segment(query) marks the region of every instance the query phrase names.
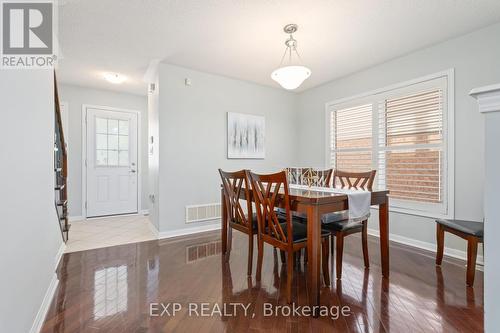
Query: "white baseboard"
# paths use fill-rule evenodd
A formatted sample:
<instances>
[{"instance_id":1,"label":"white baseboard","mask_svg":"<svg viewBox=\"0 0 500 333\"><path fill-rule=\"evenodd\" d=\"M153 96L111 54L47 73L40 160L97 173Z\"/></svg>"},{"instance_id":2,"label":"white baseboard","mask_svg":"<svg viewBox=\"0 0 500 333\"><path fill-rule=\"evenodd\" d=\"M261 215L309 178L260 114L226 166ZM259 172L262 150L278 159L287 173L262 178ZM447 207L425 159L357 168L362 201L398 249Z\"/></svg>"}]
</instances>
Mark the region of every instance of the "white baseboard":
<instances>
[{"instance_id":1,"label":"white baseboard","mask_svg":"<svg viewBox=\"0 0 500 333\"><path fill-rule=\"evenodd\" d=\"M53 298L58 285L59 281L56 274L54 273L48 288L44 296L44 298L29 333L39 333L41 329L45 319L47 313Z\"/></svg>"},{"instance_id":2,"label":"white baseboard","mask_svg":"<svg viewBox=\"0 0 500 333\"><path fill-rule=\"evenodd\" d=\"M55 270L57 270L59 263L66 249L66 244L63 242L58 250L58 251L55 258Z\"/></svg>"},{"instance_id":3,"label":"white baseboard","mask_svg":"<svg viewBox=\"0 0 500 333\"><path fill-rule=\"evenodd\" d=\"M41 329L46 315L49 308L59 282L56 271L51 279L50 283L36 317L31 329L30 328L30 333L38 333ZM58 270L57 269L61 259L64 254L66 247L66 243L62 242L56 254L54 261L55 264L54 271Z\"/></svg>"},{"instance_id":4,"label":"white baseboard","mask_svg":"<svg viewBox=\"0 0 500 333\"><path fill-rule=\"evenodd\" d=\"M138 214L143 215L149 215L149 210L147 209L145 209L138 212L140 213Z\"/></svg>"},{"instance_id":5,"label":"white baseboard","mask_svg":"<svg viewBox=\"0 0 500 333\"><path fill-rule=\"evenodd\" d=\"M69 222L74 222L81 221L85 220L85 217L81 216L69 216L68 219Z\"/></svg>"},{"instance_id":6,"label":"white baseboard","mask_svg":"<svg viewBox=\"0 0 500 333\"><path fill-rule=\"evenodd\" d=\"M187 235L216 230L220 230L221 226L220 221L219 223L195 227L185 228L176 230L161 232L160 231L158 239L162 239L175 237Z\"/></svg>"},{"instance_id":7,"label":"white baseboard","mask_svg":"<svg viewBox=\"0 0 500 333\"><path fill-rule=\"evenodd\" d=\"M389 239L394 242L429 251L436 253L437 251L437 245L433 243L426 242L410 238L395 234L389 233ZM467 253L464 251L451 248L445 247L444 251L444 255L455 258L467 261ZM482 265L484 265L483 256L478 254L477 259L477 264L481 266L476 266L476 269L482 270ZM371 236L379 237L379 230L372 229L368 229L368 234L373 235Z\"/></svg>"}]
</instances>

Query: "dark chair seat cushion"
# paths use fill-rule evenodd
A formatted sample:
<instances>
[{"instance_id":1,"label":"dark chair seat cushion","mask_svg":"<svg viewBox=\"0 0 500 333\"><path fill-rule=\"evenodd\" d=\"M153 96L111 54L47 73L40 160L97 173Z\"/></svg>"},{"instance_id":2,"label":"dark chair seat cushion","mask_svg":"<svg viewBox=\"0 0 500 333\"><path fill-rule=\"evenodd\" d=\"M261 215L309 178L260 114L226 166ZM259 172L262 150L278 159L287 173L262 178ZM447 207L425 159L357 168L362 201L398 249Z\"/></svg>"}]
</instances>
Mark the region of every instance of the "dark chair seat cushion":
<instances>
[{"instance_id":1,"label":"dark chair seat cushion","mask_svg":"<svg viewBox=\"0 0 500 333\"><path fill-rule=\"evenodd\" d=\"M299 222L305 223L307 222L307 218L306 214L294 211L290 211L294 219L295 219ZM275 210L279 219L283 219L286 220L286 210L283 208L276 208Z\"/></svg>"},{"instance_id":2,"label":"dark chair seat cushion","mask_svg":"<svg viewBox=\"0 0 500 333\"><path fill-rule=\"evenodd\" d=\"M348 220L349 218L349 212L348 210L344 210L340 212L330 213L326 214L321 217L321 223L330 223L339 221ZM292 216L298 221L303 223L307 223L307 214L292 211ZM282 217L286 219L286 215L285 210L281 208L277 208L276 210L278 217Z\"/></svg>"},{"instance_id":3,"label":"dark chair seat cushion","mask_svg":"<svg viewBox=\"0 0 500 333\"><path fill-rule=\"evenodd\" d=\"M331 213L326 214L321 217L321 222L324 223L330 223L339 221L348 220L349 217L347 209L343 211ZM292 214L294 218L298 221L303 223L307 223L307 216L306 214L293 211L291 211ZM286 217L286 213L284 209L279 208L278 210L277 208L278 216L287 218Z\"/></svg>"},{"instance_id":4,"label":"dark chair seat cushion","mask_svg":"<svg viewBox=\"0 0 500 333\"><path fill-rule=\"evenodd\" d=\"M328 224L336 222L347 221L349 218L349 213L346 209L345 211L341 211L337 212L329 213L322 216L321 221L324 224Z\"/></svg>"},{"instance_id":5,"label":"dark chair seat cushion","mask_svg":"<svg viewBox=\"0 0 500 333\"><path fill-rule=\"evenodd\" d=\"M258 228L258 222L257 213L253 213L252 216L252 224L253 230L257 230ZM282 216L279 214L277 214L277 217L279 221L287 222L286 221L286 216ZM238 221L233 221L233 223L242 224ZM247 218L248 220L248 217Z\"/></svg>"},{"instance_id":6,"label":"dark chair seat cushion","mask_svg":"<svg viewBox=\"0 0 500 333\"><path fill-rule=\"evenodd\" d=\"M296 219L294 219L293 224L293 242L296 243L302 242L307 240L307 225ZM322 230L322 237L326 237L329 236L329 231L325 230ZM285 223L281 223L281 227L282 227L285 233L285 235L287 234L286 223L285 221Z\"/></svg>"},{"instance_id":7,"label":"dark chair seat cushion","mask_svg":"<svg viewBox=\"0 0 500 333\"><path fill-rule=\"evenodd\" d=\"M252 226L253 230L257 230L258 228L258 222L257 215L258 214L254 213L252 215Z\"/></svg>"},{"instance_id":8,"label":"dark chair seat cushion","mask_svg":"<svg viewBox=\"0 0 500 333\"><path fill-rule=\"evenodd\" d=\"M293 242L296 243L303 242L307 240L307 225L301 222L297 219L293 218L292 225L293 225L292 229L293 235ZM280 223L280 225L286 236L287 234L287 226L286 222L282 222L284 223ZM331 233L327 230L322 230L322 237L327 237Z\"/></svg>"},{"instance_id":9,"label":"dark chair seat cushion","mask_svg":"<svg viewBox=\"0 0 500 333\"><path fill-rule=\"evenodd\" d=\"M258 222L257 218L257 214L255 213L253 213L252 216L252 226L254 229L252 230L257 230ZM237 220L232 220L232 222L236 224L240 224L243 225L239 219ZM247 218L248 220L248 216L246 216Z\"/></svg>"},{"instance_id":10,"label":"dark chair seat cushion","mask_svg":"<svg viewBox=\"0 0 500 333\"><path fill-rule=\"evenodd\" d=\"M348 220L344 220L340 221L337 221L329 223L326 223L322 224L322 228L328 230L332 232L341 232L350 231L355 229L359 229L361 231L363 225L361 221L357 222L351 222Z\"/></svg>"},{"instance_id":11,"label":"dark chair seat cushion","mask_svg":"<svg viewBox=\"0 0 500 333\"><path fill-rule=\"evenodd\" d=\"M330 232L335 231L345 231L355 229L362 229L362 222L349 222L349 215L348 210L325 214L321 218L322 228ZM292 212L293 217L296 222L307 223L307 217L303 214L295 212ZM278 216L286 218L286 214L280 210L278 212Z\"/></svg>"},{"instance_id":12,"label":"dark chair seat cushion","mask_svg":"<svg viewBox=\"0 0 500 333\"><path fill-rule=\"evenodd\" d=\"M322 216L322 227L327 230L334 232L338 231L341 232L357 229L361 230L363 225L361 221L357 222L353 222L349 221L349 214L347 210L346 211L342 211L326 214Z\"/></svg>"},{"instance_id":13,"label":"dark chair seat cushion","mask_svg":"<svg viewBox=\"0 0 500 333\"><path fill-rule=\"evenodd\" d=\"M455 230L471 235L475 236L479 238L483 238L484 224L481 222L459 220L439 219L435 221L442 225Z\"/></svg>"}]
</instances>

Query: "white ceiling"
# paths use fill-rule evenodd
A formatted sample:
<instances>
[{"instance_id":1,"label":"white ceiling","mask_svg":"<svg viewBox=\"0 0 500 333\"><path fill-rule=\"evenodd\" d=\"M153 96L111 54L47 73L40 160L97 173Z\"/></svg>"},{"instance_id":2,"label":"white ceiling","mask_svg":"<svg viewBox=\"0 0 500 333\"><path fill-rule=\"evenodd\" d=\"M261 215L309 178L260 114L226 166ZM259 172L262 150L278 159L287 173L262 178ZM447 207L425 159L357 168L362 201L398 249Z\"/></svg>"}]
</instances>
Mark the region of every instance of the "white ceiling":
<instances>
[{"instance_id":1,"label":"white ceiling","mask_svg":"<svg viewBox=\"0 0 500 333\"><path fill-rule=\"evenodd\" d=\"M58 76L60 82L146 95L146 85L142 79L150 61L154 59L203 71L277 87L269 75L279 64L284 48L285 35L281 28L288 23L297 23L300 29L295 35L304 65L311 67L312 75L297 91L304 90L407 53L500 21L500 0L267 0L105 0L62 0L59 10L59 37L62 55L59 65ZM130 78L123 85L113 85L100 78L103 71L119 72Z\"/></svg>"}]
</instances>

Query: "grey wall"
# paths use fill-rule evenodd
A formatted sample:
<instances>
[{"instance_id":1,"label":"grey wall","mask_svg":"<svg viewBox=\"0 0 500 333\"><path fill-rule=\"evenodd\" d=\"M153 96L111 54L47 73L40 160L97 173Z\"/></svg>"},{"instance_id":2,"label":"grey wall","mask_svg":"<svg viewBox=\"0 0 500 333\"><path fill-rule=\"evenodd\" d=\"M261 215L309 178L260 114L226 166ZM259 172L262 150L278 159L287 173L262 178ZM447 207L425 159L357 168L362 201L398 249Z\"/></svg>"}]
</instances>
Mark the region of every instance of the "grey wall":
<instances>
[{"instance_id":1,"label":"grey wall","mask_svg":"<svg viewBox=\"0 0 500 333\"><path fill-rule=\"evenodd\" d=\"M55 277L55 258L62 243L60 231L54 205L53 139L54 127L53 72L49 70L2 70L0 76L0 107L2 118L0 125L0 151L2 158L0 165L0 198L2 217L2 231L0 235L0 264L2 271L0 278L0 332L24 333L30 331L51 280Z\"/></svg>"},{"instance_id":2,"label":"grey wall","mask_svg":"<svg viewBox=\"0 0 500 333\"><path fill-rule=\"evenodd\" d=\"M468 94L471 88L498 82L500 75L500 23L484 29L393 60L307 91L298 96L298 121L301 126L298 136L298 155L302 164L324 165L325 161L325 103L338 99L348 97L455 67L455 210L456 218L478 220L483 219L483 199L484 121L478 113L476 103ZM432 219L400 214L391 214L391 233L426 242L435 243L435 227ZM464 250L464 243L447 235L447 246ZM376 228L378 223L370 223L370 228ZM333 57L331 66L336 66Z\"/></svg>"},{"instance_id":3,"label":"grey wall","mask_svg":"<svg viewBox=\"0 0 500 333\"><path fill-rule=\"evenodd\" d=\"M283 167L296 164L298 138L296 112L296 96L281 89L277 89L165 64L159 64L159 83L161 87L159 98L159 161L160 165L159 181L160 232L196 226L192 224L185 225L185 205L220 202L220 178L217 172L218 168L233 170L247 168L261 172L276 171ZM234 112L261 115L265 116L266 126L266 158L262 160L228 160L226 149L226 112ZM184 78L190 78L193 86L185 86Z\"/></svg>"},{"instance_id":4,"label":"grey wall","mask_svg":"<svg viewBox=\"0 0 500 333\"><path fill-rule=\"evenodd\" d=\"M140 111L141 115L141 136L140 141L142 152L141 161L143 170L139 170L142 178L142 194L142 207L139 207L140 210L148 208L147 200L148 184L147 169L148 171L147 148L148 123L147 116L147 97L141 96L69 85L63 84L59 84L59 90L60 102L68 102L69 112L69 119L68 133L65 133L68 145L69 159L68 169L69 173L68 185L69 207L69 214L73 217L82 215L82 123L82 105L86 104L128 109Z\"/></svg>"}]
</instances>

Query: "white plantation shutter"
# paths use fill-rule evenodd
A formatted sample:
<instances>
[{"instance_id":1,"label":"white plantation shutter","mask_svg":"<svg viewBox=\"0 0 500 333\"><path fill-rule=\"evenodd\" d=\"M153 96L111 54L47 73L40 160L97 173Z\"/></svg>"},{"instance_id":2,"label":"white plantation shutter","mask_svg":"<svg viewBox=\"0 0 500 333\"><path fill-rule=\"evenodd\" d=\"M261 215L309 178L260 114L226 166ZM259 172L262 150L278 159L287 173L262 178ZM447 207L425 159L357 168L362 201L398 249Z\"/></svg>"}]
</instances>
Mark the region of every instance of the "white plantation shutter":
<instances>
[{"instance_id":1,"label":"white plantation shutter","mask_svg":"<svg viewBox=\"0 0 500 333\"><path fill-rule=\"evenodd\" d=\"M331 149L330 160L330 164L337 169L345 171L363 171L371 169L372 161L372 113L373 109L372 104L365 104L338 110L332 112L330 120L331 133L333 133L330 143Z\"/></svg>"},{"instance_id":2,"label":"white plantation shutter","mask_svg":"<svg viewBox=\"0 0 500 333\"><path fill-rule=\"evenodd\" d=\"M450 166L448 159L449 136L448 131L448 75L442 75L435 78L394 88L342 104L332 104L329 109L330 123L330 166L341 170L352 171L365 171L377 169L377 187L390 190L391 206L402 211L419 212L432 216L445 216L451 214L448 210L449 206L450 189L448 179Z\"/></svg>"},{"instance_id":3,"label":"white plantation shutter","mask_svg":"<svg viewBox=\"0 0 500 333\"><path fill-rule=\"evenodd\" d=\"M382 122L379 122L379 171L385 177L379 177L380 185L390 190L390 197L398 199L432 203L441 203L443 199L443 94L442 88L435 88L430 90L409 94L385 100L384 107L379 110L379 115Z\"/></svg>"},{"instance_id":4,"label":"white plantation shutter","mask_svg":"<svg viewBox=\"0 0 500 333\"><path fill-rule=\"evenodd\" d=\"M441 149L404 149L406 150L381 151L380 160L386 163L385 169L380 169L381 173L385 173L385 177L379 177L382 187L387 188L390 192L390 197L406 200L410 200L422 202L438 203L442 202L442 193L443 189L442 176L442 154Z\"/></svg>"}]
</instances>

